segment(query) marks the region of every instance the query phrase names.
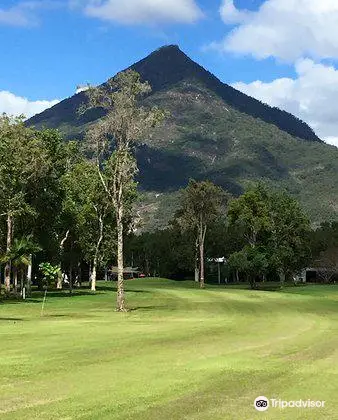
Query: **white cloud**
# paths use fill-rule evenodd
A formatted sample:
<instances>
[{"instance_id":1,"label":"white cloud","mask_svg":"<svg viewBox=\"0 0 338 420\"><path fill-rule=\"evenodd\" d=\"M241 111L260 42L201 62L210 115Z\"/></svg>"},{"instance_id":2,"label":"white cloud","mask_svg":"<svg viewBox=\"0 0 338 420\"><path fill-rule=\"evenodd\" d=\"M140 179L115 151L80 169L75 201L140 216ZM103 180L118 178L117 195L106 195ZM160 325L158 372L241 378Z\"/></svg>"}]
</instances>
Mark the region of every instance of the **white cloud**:
<instances>
[{"instance_id":1,"label":"white cloud","mask_svg":"<svg viewBox=\"0 0 338 420\"><path fill-rule=\"evenodd\" d=\"M62 3L58 0L30 0L19 2L17 4L6 9L0 7L0 25L19 26L17 27L36 26L39 22L37 15L37 10L48 9L53 9L62 6Z\"/></svg>"},{"instance_id":2,"label":"white cloud","mask_svg":"<svg viewBox=\"0 0 338 420\"><path fill-rule=\"evenodd\" d=\"M7 9L0 9L0 24L12 26L30 26L36 23L35 17L31 14L30 9L28 9L21 4L16 5Z\"/></svg>"},{"instance_id":3,"label":"white cloud","mask_svg":"<svg viewBox=\"0 0 338 420\"><path fill-rule=\"evenodd\" d=\"M223 0L220 11L223 21L227 24L232 23L238 25L219 43L213 43L212 46L224 51L228 51L243 54L250 54L256 58L261 59L273 57L288 61L294 61L300 57L323 58L338 58L338 0L266 0L257 11L238 10L235 6L233 0Z\"/></svg>"},{"instance_id":4,"label":"white cloud","mask_svg":"<svg viewBox=\"0 0 338 420\"><path fill-rule=\"evenodd\" d=\"M70 5L74 7L82 5L87 16L93 17L108 21L116 22L129 25L136 24L154 24L171 22L172 23L194 23L202 17L203 13L194 0L127 0L123 1L119 0L71 0Z\"/></svg>"},{"instance_id":5,"label":"white cloud","mask_svg":"<svg viewBox=\"0 0 338 420\"><path fill-rule=\"evenodd\" d=\"M16 96L12 93L7 91L0 91L0 114L5 113L9 115L18 116L22 114L28 118L45 110L46 109L51 107L59 102L59 100L55 100L49 101L45 100L33 101L29 101L27 98Z\"/></svg>"},{"instance_id":6,"label":"white cloud","mask_svg":"<svg viewBox=\"0 0 338 420\"><path fill-rule=\"evenodd\" d=\"M270 105L278 107L292 113L306 122L312 127L319 137L331 144L338 145L338 70L331 66L316 63L309 59L301 59L296 62L295 67L297 75L297 79L285 78L277 79L269 83L257 81L248 84L241 82L233 84L233 87Z\"/></svg>"},{"instance_id":7,"label":"white cloud","mask_svg":"<svg viewBox=\"0 0 338 420\"><path fill-rule=\"evenodd\" d=\"M220 13L223 21L228 24L236 24L245 22L250 16L250 12L245 10L239 10L235 7L234 2L233 0L223 0L223 2L220 9Z\"/></svg>"},{"instance_id":8,"label":"white cloud","mask_svg":"<svg viewBox=\"0 0 338 420\"><path fill-rule=\"evenodd\" d=\"M328 137L324 139L326 143L331 144L329 145L333 145L337 147L338 147L338 137Z\"/></svg>"}]
</instances>

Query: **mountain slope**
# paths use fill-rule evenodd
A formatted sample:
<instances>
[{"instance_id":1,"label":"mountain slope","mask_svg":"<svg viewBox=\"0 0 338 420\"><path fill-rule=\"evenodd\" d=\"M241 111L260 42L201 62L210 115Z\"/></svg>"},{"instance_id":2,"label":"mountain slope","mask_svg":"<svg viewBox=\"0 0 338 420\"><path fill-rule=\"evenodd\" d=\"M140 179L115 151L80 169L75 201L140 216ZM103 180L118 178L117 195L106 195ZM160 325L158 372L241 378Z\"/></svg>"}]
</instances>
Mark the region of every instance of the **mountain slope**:
<instances>
[{"instance_id":1,"label":"mountain slope","mask_svg":"<svg viewBox=\"0 0 338 420\"><path fill-rule=\"evenodd\" d=\"M154 93L165 90L176 84L185 80L195 80L203 83L205 87L215 93L229 105L242 112L274 125L294 136L307 140L321 141L309 126L291 114L276 108L271 107L242 93L228 85L223 83L212 74L193 61L176 46L171 45L160 48L144 59L130 67L141 75L142 79L148 81L152 87ZM69 122L77 126L93 119L93 114L89 117L82 118L77 115L77 110L80 104L85 100L85 96L82 92L70 98L63 101L42 113L30 119L30 124L38 126L45 124L56 127Z\"/></svg>"},{"instance_id":2,"label":"mountain slope","mask_svg":"<svg viewBox=\"0 0 338 420\"><path fill-rule=\"evenodd\" d=\"M314 221L337 218L338 206L338 149L324 144L306 124L289 114L261 103L224 84L189 58L174 45L158 50L132 67L141 74L142 78L149 81L153 88L152 94L145 100L145 104L157 105L170 111L170 117L150 137L143 140L136 149L140 170L140 184L144 194L140 209L149 215L149 223L157 226L170 217L177 201L176 190L186 185L189 178L209 179L226 188L234 194L239 194L251 182L262 180L274 186L285 188L299 199ZM86 126L102 116L102 110L94 110L79 118L77 108L85 99L85 95L81 93L28 120L30 125L60 128L68 137L81 137Z\"/></svg>"}]
</instances>

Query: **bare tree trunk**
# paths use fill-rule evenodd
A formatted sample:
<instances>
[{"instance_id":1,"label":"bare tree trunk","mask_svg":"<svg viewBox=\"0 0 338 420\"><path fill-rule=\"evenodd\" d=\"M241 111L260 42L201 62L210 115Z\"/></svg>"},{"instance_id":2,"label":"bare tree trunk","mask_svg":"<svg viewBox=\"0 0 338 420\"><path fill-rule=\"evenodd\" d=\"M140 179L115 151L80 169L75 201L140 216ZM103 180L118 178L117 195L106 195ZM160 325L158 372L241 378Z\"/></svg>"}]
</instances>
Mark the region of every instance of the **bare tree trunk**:
<instances>
[{"instance_id":1,"label":"bare tree trunk","mask_svg":"<svg viewBox=\"0 0 338 420\"><path fill-rule=\"evenodd\" d=\"M106 266L104 272L105 272L104 276L105 282L108 282L108 270Z\"/></svg>"},{"instance_id":2,"label":"bare tree trunk","mask_svg":"<svg viewBox=\"0 0 338 420\"><path fill-rule=\"evenodd\" d=\"M5 289L8 294L10 292L11 278L11 266L10 261L8 261L5 266Z\"/></svg>"},{"instance_id":3,"label":"bare tree trunk","mask_svg":"<svg viewBox=\"0 0 338 420\"><path fill-rule=\"evenodd\" d=\"M197 264L195 266L195 282L198 283L199 281L199 268Z\"/></svg>"},{"instance_id":4,"label":"bare tree trunk","mask_svg":"<svg viewBox=\"0 0 338 420\"><path fill-rule=\"evenodd\" d=\"M205 243L201 242L200 247L200 287L203 288L205 287L204 267L204 244Z\"/></svg>"},{"instance_id":5,"label":"bare tree trunk","mask_svg":"<svg viewBox=\"0 0 338 420\"><path fill-rule=\"evenodd\" d=\"M198 237L197 237L195 245L195 282L198 283L199 281L200 272L199 268L199 252Z\"/></svg>"},{"instance_id":6,"label":"bare tree trunk","mask_svg":"<svg viewBox=\"0 0 338 420\"><path fill-rule=\"evenodd\" d=\"M13 269L13 282L15 294L17 294L18 288L18 272L17 267L14 266Z\"/></svg>"},{"instance_id":7,"label":"bare tree trunk","mask_svg":"<svg viewBox=\"0 0 338 420\"><path fill-rule=\"evenodd\" d=\"M28 297L31 293L32 275L32 255L30 255L29 260L29 264L27 270L27 291Z\"/></svg>"},{"instance_id":8,"label":"bare tree trunk","mask_svg":"<svg viewBox=\"0 0 338 420\"><path fill-rule=\"evenodd\" d=\"M23 296L24 280L24 271L21 267L20 274L20 292L21 296Z\"/></svg>"},{"instance_id":9,"label":"bare tree trunk","mask_svg":"<svg viewBox=\"0 0 338 420\"><path fill-rule=\"evenodd\" d=\"M62 289L62 276L63 278L62 274L61 263L59 267L60 269L58 273L57 284L57 289L60 290Z\"/></svg>"},{"instance_id":10,"label":"bare tree trunk","mask_svg":"<svg viewBox=\"0 0 338 420\"><path fill-rule=\"evenodd\" d=\"M92 270L92 262L90 262L89 265L89 285L91 285Z\"/></svg>"},{"instance_id":11,"label":"bare tree trunk","mask_svg":"<svg viewBox=\"0 0 338 420\"><path fill-rule=\"evenodd\" d=\"M69 289L71 295L73 291L73 266L72 262L70 262L69 277Z\"/></svg>"},{"instance_id":12,"label":"bare tree trunk","mask_svg":"<svg viewBox=\"0 0 338 420\"><path fill-rule=\"evenodd\" d=\"M124 209L120 208L117 215L117 263L118 269L117 292L117 311L122 312L126 312L125 302L124 287L124 269L123 246L123 210Z\"/></svg>"},{"instance_id":13,"label":"bare tree trunk","mask_svg":"<svg viewBox=\"0 0 338 420\"><path fill-rule=\"evenodd\" d=\"M205 288L205 270L204 251L204 247L206 231L206 226L204 226L201 222L200 231L199 247L200 253L200 286L201 288Z\"/></svg>"},{"instance_id":14,"label":"bare tree trunk","mask_svg":"<svg viewBox=\"0 0 338 420\"><path fill-rule=\"evenodd\" d=\"M93 261L93 265L92 267L90 279L91 287L91 291L96 291L96 287L97 269L97 258L95 257Z\"/></svg>"},{"instance_id":15,"label":"bare tree trunk","mask_svg":"<svg viewBox=\"0 0 338 420\"><path fill-rule=\"evenodd\" d=\"M13 221L12 217L10 213L8 213L7 218L7 236L6 253L9 254L11 250L12 243L13 229ZM11 281L11 262L7 261L5 268L5 288L7 293L11 292L10 291Z\"/></svg>"},{"instance_id":16,"label":"bare tree trunk","mask_svg":"<svg viewBox=\"0 0 338 420\"><path fill-rule=\"evenodd\" d=\"M79 287L82 287L82 275L81 262L79 262L78 265L78 283Z\"/></svg>"},{"instance_id":17,"label":"bare tree trunk","mask_svg":"<svg viewBox=\"0 0 338 420\"><path fill-rule=\"evenodd\" d=\"M96 291L96 286L97 268L98 258L100 250L100 248L103 238L104 223L101 215L99 215L99 237L96 245L94 261L93 262L93 269L91 277L91 289L92 291ZM98 212L96 207L94 206L96 211Z\"/></svg>"},{"instance_id":18,"label":"bare tree trunk","mask_svg":"<svg viewBox=\"0 0 338 420\"><path fill-rule=\"evenodd\" d=\"M280 284L280 288L283 288L285 283L286 276L284 271L282 270L279 271Z\"/></svg>"},{"instance_id":19,"label":"bare tree trunk","mask_svg":"<svg viewBox=\"0 0 338 420\"><path fill-rule=\"evenodd\" d=\"M64 249L65 242L67 241L70 231L68 230L65 235L64 237L60 243L60 248L59 246L60 252L60 259L62 254L62 253ZM60 268L58 276L57 285L57 289L60 290L62 289L62 270L61 261L60 264Z\"/></svg>"}]
</instances>

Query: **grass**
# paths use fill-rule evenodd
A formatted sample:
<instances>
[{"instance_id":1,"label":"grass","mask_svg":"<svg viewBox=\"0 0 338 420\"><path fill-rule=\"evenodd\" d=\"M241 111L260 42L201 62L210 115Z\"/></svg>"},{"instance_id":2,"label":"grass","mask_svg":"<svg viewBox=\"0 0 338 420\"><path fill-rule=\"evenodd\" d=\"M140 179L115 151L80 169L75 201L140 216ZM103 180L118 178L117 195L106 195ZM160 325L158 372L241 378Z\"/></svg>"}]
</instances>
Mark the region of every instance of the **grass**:
<instances>
[{"instance_id":1,"label":"grass","mask_svg":"<svg viewBox=\"0 0 338 420\"><path fill-rule=\"evenodd\" d=\"M96 295L82 290L72 297L51 293L47 300L44 317L40 316L42 296L37 294L27 303L6 302L0 305L0 420L15 419L69 420L73 419L124 420L179 420L326 419L338 419L337 379L338 367L338 288L334 286L312 286L289 288L279 292L264 292L214 286L200 291L192 282L175 282L157 279L128 281L128 303L131 310L127 315L114 312L115 296L111 287L102 282ZM253 408L253 400L260 395L285 400L310 399L327 401L324 409L270 409L262 414Z\"/></svg>"}]
</instances>

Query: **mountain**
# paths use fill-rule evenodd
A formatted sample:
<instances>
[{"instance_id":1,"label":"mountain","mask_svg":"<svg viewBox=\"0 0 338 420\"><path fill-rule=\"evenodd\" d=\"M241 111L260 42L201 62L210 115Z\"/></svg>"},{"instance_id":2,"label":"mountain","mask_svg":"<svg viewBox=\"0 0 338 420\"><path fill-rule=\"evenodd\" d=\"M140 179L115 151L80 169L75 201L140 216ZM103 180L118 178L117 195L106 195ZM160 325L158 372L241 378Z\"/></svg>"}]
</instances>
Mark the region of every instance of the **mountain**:
<instances>
[{"instance_id":1,"label":"mountain","mask_svg":"<svg viewBox=\"0 0 338 420\"><path fill-rule=\"evenodd\" d=\"M321 141L309 126L291 114L276 108L271 107L259 101L244 94L228 85L223 83L212 74L193 61L175 45L168 45L157 50L144 59L130 67L141 75L142 79L148 81L152 87L154 93L164 91L183 81L195 81L201 83L209 90L237 110L276 126L290 134L305 140L316 141ZM31 118L30 124L40 126L45 124L49 127L58 128L68 122L72 125L78 126L89 121L93 118L79 118L77 114L78 107L85 99L84 92L80 93Z\"/></svg>"},{"instance_id":2,"label":"mountain","mask_svg":"<svg viewBox=\"0 0 338 420\"><path fill-rule=\"evenodd\" d=\"M209 179L227 189L235 195L240 194L249 183L261 180L277 187L283 187L299 199L314 222L336 218L338 210L338 149L322 142L308 125L287 112L269 106L236 90L218 79L188 57L176 46L167 46L157 50L131 67L152 85L152 93L143 101L147 105L157 105L169 111L171 116L150 136L137 145L136 152L140 169L140 185L143 195L140 209L150 225L157 226L170 217L177 203L177 190L186 185L189 178ZM80 117L76 111L87 98L82 92L31 118L27 124L40 128L58 128L69 138L81 138L86 128L104 114L100 109L93 110Z\"/></svg>"}]
</instances>

